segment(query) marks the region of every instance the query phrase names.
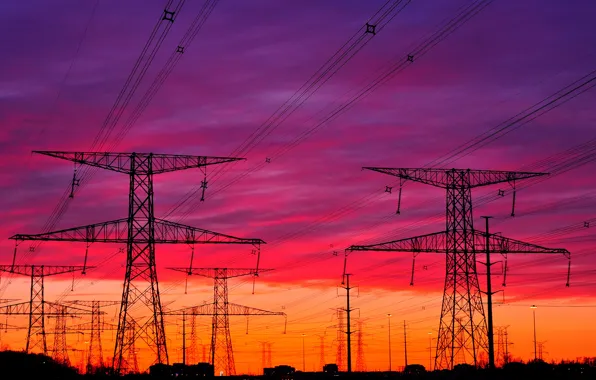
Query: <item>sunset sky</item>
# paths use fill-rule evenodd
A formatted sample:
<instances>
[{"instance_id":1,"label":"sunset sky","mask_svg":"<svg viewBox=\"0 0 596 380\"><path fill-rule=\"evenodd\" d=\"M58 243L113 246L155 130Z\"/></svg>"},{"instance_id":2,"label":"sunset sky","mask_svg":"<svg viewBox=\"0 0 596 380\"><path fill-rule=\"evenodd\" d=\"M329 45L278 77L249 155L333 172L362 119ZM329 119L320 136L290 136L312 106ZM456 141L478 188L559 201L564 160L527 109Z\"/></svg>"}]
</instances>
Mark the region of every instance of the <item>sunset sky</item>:
<instances>
[{"instance_id":1,"label":"sunset sky","mask_svg":"<svg viewBox=\"0 0 596 380\"><path fill-rule=\"evenodd\" d=\"M402 191L401 214L397 216L397 180L361 167L426 167L441 162L438 167L551 172L544 180L519 182L515 217L511 217L512 189L507 183L473 190L475 227L484 231L483 215L492 215L491 231L544 246L566 248L572 253L570 286L566 288L568 259L558 255L509 255L506 284L503 288L503 262L494 265L495 313L495 326L507 326L512 357L527 360L533 358L533 319L531 305L536 304L537 342L543 342L546 361L596 355L595 299L596 159L596 80L523 122L507 123L566 87L596 76L595 2L495 0L445 38L402 66L391 78L345 108L341 108L380 74L400 62L466 7L481 0L403 0L398 13L300 107L256 141L251 137L290 97L388 1L384 0L354 1L257 1L221 0L142 113L128 126L127 121L203 6L204 1L186 1L134 95L103 145L93 144L164 8L165 0L11 1L0 2L0 33L4 36L0 56L0 251L2 265L11 263L14 246L11 235L40 233L73 179L73 163L30 153L34 150L147 152L215 156L241 155L246 161L209 170L205 202L199 202L202 172L197 169L155 176L155 216L233 236L264 239L260 267L275 269L259 277L252 295L252 277L229 279L230 302L288 314L286 332L283 317L250 317L233 317L231 327L237 373L261 373L261 342L272 342L272 365L288 364L302 370L303 340L306 370L320 370L320 343L323 336L325 363L334 363L337 350L337 308L345 306L345 293L340 287L346 248L445 230L445 191L408 181ZM414 286L410 286L412 253L354 252L348 257L347 268L352 275L354 331L361 320L364 357L368 370L388 369L388 312L391 316L392 369L404 366L403 324L406 320L408 363L429 364L429 337L434 357L445 270L445 257L426 253L416 257ZM89 264L97 267L85 276L68 274L46 279L46 301L120 300L125 261L119 245L94 243L89 250ZM128 176L99 170L79 188L53 230L127 217ZM165 269L189 265L189 246L157 246L156 253L162 302L173 309L212 301L212 281ZM19 264L83 265L84 243L42 243L33 253L26 242L18 247ZM195 267L253 268L256 262L249 246L196 246ZM0 298L29 300L29 278L1 273ZM181 361L181 318L166 317L170 362ZM1 329L0 346L23 350L25 331ZM454 155L462 144L508 125L506 130L475 149ZM71 336L71 362L80 361L87 337ZM198 319L201 345L210 341L210 318ZM104 358L112 357L115 332L104 332ZM1 325L26 326L28 318L0 315ZM149 350L140 346L141 368L150 365ZM117 323L117 306L106 309L106 321ZM356 362L357 335L353 335L353 368ZM328 122L327 118L339 108L341 112ZM242 149L249 138L251 149Z\"/></svg>"}]
</instances>

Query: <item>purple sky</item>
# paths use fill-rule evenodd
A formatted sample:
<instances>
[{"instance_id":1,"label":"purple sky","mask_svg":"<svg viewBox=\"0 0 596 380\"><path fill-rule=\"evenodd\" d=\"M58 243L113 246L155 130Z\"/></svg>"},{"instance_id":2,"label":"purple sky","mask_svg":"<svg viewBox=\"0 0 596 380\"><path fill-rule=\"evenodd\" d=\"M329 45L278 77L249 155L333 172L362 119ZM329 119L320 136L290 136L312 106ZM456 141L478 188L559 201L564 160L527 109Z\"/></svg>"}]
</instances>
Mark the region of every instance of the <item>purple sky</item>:
<instances>
[{"instance_id":1,"label":"purple sky","mask_svg":"<svg viewBox=\"0 0 596 380\"><path fill-rule=\"evenodd\" d=\"M282 156L275 155L339 102L371 81L376 71L399 60L470 1L437 0L433 2L414 0L307 102L220 178L211 179L206 202L174 213L169 219L232 235L265 239L262 266L280 269L263 281L300 282L309 279L338 280L342 270L341 258L331 254L350 245L390 240L444 229L444 190L408 183L404 189L401 215L396 216L397 195L384 193L385 186L396 183L389 176L361 170L361 166L422 167L593 71L596 57L595 2L497 0L386 83ZM96 1L7 1L0 3L2 46L0 54L0 232L6 238L15 233L39 233L72 177L72 163L30 154L32 150L88 151L162 10L164 1L100 1L92 16ZM116 150L227 156L264 123L385 1L257 1L223 0L219 4L153 100ZM447 167L508 170L520 170L596 137L595 91L590 90L471 154L449 163ZM481 229L480 215L495 215L494 228L509 237L529 240L541 234L593 218L596 195L593 162L518 192L517 216L510 219L511 195L475 209L476 222ZM126 217L127 177L100 171L79 191L57 229ZM407 254L389 269L379 266L397 255L362 253L350 257L350 268L370 273L369 287L407 288L411 255ZM171 53L203 3L187 1L125 113L125 119ZM156 176L155 206L159 216L166 214L186 192L199 185L203 177L197 170ZM592 240L577 242L566 238L585 231L575 230L570 234L548 238L539 244L567 247L581 253L573 263L577 281L586 283L572 288L576 295L593 294L594 284L586 280ZM46 244L31 260L79 265L81 246ZM218 253L212 247L205 247L203 266L214 265L225 257L227 265L250 265L254 261L246 248ZM519 258L517 264L528 262L527 271L560 275L564 284L566 261ZM171 248L182 255L159 256L159 266L186 265L187 247ZM428 288L441 291L442 257ZM475 190L474 199L508 188L508 184ZM7 239L0 241L5 264L11 260L13 244ZM93 260L117 249L96 247ZM252 172L219 192L215 191L246 171ZM560 157L531 170L550 170ZM334 214L348 205L350 213ZM177 276L162 270L161 278ZM274 157L271 163L263 166L266 157Z\"/></svg>"}]
</instances>

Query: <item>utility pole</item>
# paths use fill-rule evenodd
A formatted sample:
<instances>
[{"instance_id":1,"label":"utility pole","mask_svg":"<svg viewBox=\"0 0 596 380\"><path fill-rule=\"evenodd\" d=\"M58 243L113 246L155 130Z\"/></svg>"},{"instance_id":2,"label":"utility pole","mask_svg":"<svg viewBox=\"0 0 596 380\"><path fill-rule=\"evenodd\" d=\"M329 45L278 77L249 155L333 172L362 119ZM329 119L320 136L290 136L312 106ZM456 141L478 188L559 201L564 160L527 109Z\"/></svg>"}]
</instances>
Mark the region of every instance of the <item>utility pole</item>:
<instances>
[{"instance_id":1,"label":"utility pole","mask_svg":"<svg viewBox=\"0 0 596 380\"><path fill-rule=\"evenodd\" d=\"M347 372L350 373L352 372L351 359L351 313L352 309L350 307L350 289L352 289L349 284L351 274L345 274L345 286L341 288L346 289L346 308L343 310L346 312L347 320L347 328L346 332L347 338Z\"/></svg>"},{"instance_id":2,"label":"utility pole","mask_svg":"<svg viewBox=\"0 0 596 380\"><path fill-rule=\"evenodd\" d=\"M388 345L389 363L389 372L391 372L392 368L391 349L391 313L387 314L388 318Z\"/></svg>"},{"instance_id":3,"label":"utility pole","mask_svg":"<svg viewBox=\"0 0 596 380\"><path fill-rule=\"evenodd\" d=\"M455 358L460 358L463 362L477 366L479 353L485 351L487 328L476 267L476 253L485 250L485 234L474 229L473 220L472 189L479 187L500 183L509 183L512 187L515 196L516 181L545 175L548 173L538 173L459 169L395 168L365 167L366 169L398 177L401 185L408 180L446 189L446 230L419 236L368 245L352 245L345 251L376 251L413 252L415 256L422 252L442 253L446 255L446 276L437 341L435 361L435 369L453 369ZM498 253L539 253L562 254L569 259L571 254L565 249L551 249L497 235L490 235L490 246L499 247ZM458 319L457 325L461 327L461 331L454 331ZM456 344L456 340L461 340L461 344Z\"/></svg>"},{"instance_id":4,"label":"utility pole","mask_svg":"<svg viewBox=\"0 0 596 380\"><path fill-rule=\"evenodd\" d=\"M531 308L533 312L533 327L534 343L534 359L536 362L537 358L537 348L536 329L536 314L535 316L536 305L532 305Z\"/></svg>"},{"instance_id":5,"label":"utility pole","mask_svg":"<svg viewBox=\"0 0 596 380\"><path fill-rule=\"evenodd\" d=\"M94 242L126 244L126 268L112 364L115 373L120 374L128 372L135 367L138 363L128 363L126 357L136 358L136 355L128 355L133 346L130 340L142 335L143 340L154 354L153 363L169 363L157 274L155 248L157 244L247 244L258 247L265 242L260 239L244 239L184 225L155 217L154 210L154 192L153 179L154 175L199 167L204 173L203 192L206 188L207 179L206 170L207 166L243 160L240 158L141 153L33 151L36 153L73 162L77 165L85 165L129 175L129 194L128 217L90 225L31 235L18 234L11 237L17 246L21 241L58 241L85 242L88 246ZM149 316L148 321L137 323L131 311L141 306ZM131 325L138 323L140 329L130 336Z\"/></svg>"},{"instance_id":6,"label":"utility pole","mask_svg":"<svg viewBox=\"0 0 596 380\"><path fill-rule=\"evenodd\" d=\"M406 329L406 322L404 319L403 323L404 329L404 350L405 362L405 366L404 368L408 366L407 348L407 344Z\"/></svg>"},{"instance_id":7,"label":"utility pole","mask_svg":"<svg viewBox=\"0 0 596 380\"><path fill-rule=\"evenodd\" d=\"M492 296L495 292L492 292L491 269L492 264L490 258L490 243L489 220L493 216L482 216L485 220L485 227L486 258L487 284L487 292L486 290L487 299L488 329L487 327L488 343L488 353L489 361L488 366L491 371L495 369L494 340L493 323Z\"/></svg>"},{"instance_id":8,"label":"utility pole","mask_svg":"<svg viewBox=\"0 0 596 380\"><path fill-rule=\"evenodd\" d=\"M232 303L228 301L228 292L227 279L248 275L256 276L261 272L271 271L271 269L213 268L205 268L179 267L168 269L184 273L188 275L195 275L214 279L214 299L213 303L171 311L165 311L163 315L183 315L183 313L194 313L194 315L207 315L212 317L212 330L210 358L210 362L214 367L215 373L222 373L226 376L231 376L236 374L229 323L229 316L282 316L286 317L286 313L268 311Z\"/></svg>"}]
</instances>

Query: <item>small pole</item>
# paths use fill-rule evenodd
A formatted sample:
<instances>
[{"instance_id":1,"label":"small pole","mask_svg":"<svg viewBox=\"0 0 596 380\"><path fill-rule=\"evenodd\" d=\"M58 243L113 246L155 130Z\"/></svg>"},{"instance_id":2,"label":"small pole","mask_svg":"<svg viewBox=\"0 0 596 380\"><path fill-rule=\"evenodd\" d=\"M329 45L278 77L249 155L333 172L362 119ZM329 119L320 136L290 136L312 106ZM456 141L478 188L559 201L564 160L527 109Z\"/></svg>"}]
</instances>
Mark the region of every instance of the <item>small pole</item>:
<instances>
[{"instance_id":1,"label":"small pole","mask_svg":"<svg viewBox=\"0 0 596 380\"><path fill-rule=\"evenodd\" d=\"M405 366L404 368L408 366L407 353L407 343L406 326L406 322L404 319L404 348L405 362Z\"/></svg>"}]
</instances>

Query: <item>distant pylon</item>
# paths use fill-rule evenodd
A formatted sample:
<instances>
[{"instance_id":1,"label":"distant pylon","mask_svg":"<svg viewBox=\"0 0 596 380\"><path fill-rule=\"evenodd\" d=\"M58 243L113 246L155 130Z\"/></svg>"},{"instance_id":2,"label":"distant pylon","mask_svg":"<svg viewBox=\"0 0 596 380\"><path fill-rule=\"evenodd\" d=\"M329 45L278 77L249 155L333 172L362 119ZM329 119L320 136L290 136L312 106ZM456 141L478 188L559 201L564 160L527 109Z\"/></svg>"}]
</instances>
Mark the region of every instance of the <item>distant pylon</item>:
<instances>
[{"instance_id":1,"label":"distant pylon","mask_svg":"<svg viewBox=\"0 0 596 380\"><path fill-rule=\"evenodd\" d=\"M197 319L196 308L193 308L189 314L190 318L190 344L188 348L187 358L188 364L194 364L198 363L198 342L196 320Z\"/></svg>"},{"instance_id":2,"label":"distant pylon","mask_svg":"<svg viewBox=\"0 0 596 380\"><path fill-rule=\"evenodd\" d=\"M549 352L544 351L544 344L547 342L537 342L537 347L538 351L537 356L538 360L543 360L544 356L543 355Z\"/></svg>"},{"instance_id":3,"label":"distant pylon","mask_svg":"<svg viewBox=\"0 0 596 380\"><path fill-rule=\"evenodd\" d=\"M4 272L15 273L31 277L30 290L30 301L0 306L0 314L7 315L27 315L29 320L28 331L25 350L28 353L39 351L45 355L48 354L45 323L46 317L53 316L57 317L64 313L63 306L59 304L45 301L44 292L44 277L82 270L85 267L73 266L55 266L33 265L0 265L0 271ZM68 306L66 310L69 315L91 314L90 311Z\"/></svg>"},{"instance_id":4,"label":"distant pylon","mask_svg":"<svg viewBox=\"0 0 596 380\"><path fill-rule=\"evenodd\" d=\"M325 335L316 335L318 336L320 340L319 353L319 370L321 370L322 371L325 364Z\"/></svg>"},{"instance_id":5,"label":"distant pylon","mask_svg":"<svg viewBox=\"0 0 596 380\"><path fill-rule=\"evenodd\" d=\"M104 307L118 305L120 301L105 301L93 300L89 301L85 300L74 300L65 302L69 304L91 308L92 314L91 323L84 323L73 327L79 331L89 331L90 335L88 348L86 355L85 373L89 374L93 372L93 369L103 368L105 364L103 357L103 350L102 346L101 333L106 329L106 325L103 320L103 316L105 313L100 310ZM108 330L117 330L117 325L108 324Z\"/></svg>"},{"instance_id":6,"label":"distant pylon","mask_svg":"<svg viewBox=\"0 0 596 380\"><path fill-rule=\"evenodd\" d=\"M180 315L184 312L188 312L194 308L197 315L212 315L211 358L210 362L214 367L216 375L232 376L236 374L229 324L229 316L238 315L246 316L255 315L280 315L287 316L282 312L273 312L236 304L228 302L228 292L227 279L230 278L250 275L256 276L261 272L269 271L270 269L211 268L167 268L191 275L196 275L214 279L214 302L210 304L205 304L191 308L164 312L164 315Z\"/></svg>"},{"instance_id":7,"label":"distant pylon","mask_svg":"<svg viewBox=\"0 0 596 380\"><path fill-rule=\"evenodd\" d=\"M136 343L136 326L134 322L128 324L127 336L126 341L130 343L131 346L127 352L127 356L126 361L130 365L129 369L131 373L139 373L138 358L136 346L135 341Z\"/></svg>"},{"instance_id":8,"label":"distant pylon","mask_svg":"<svg viewBox=\"0 0 596 380\"><path fill-rule=\"evenodd\" d=\"M509 342L507 340L507 330L508 326L496 326L495 329L497 334L497 338L496 363L496 367L502 367L510 361L508 355L508 350L507 346Z\"/></svg>"},{"instance_id":9,"label":"distant pylon","mask_svg":"<svg viewBox=\"0 0 596 380\"><path fill-rule=\"evenodd\" d=\"M268 368L267 365L266 354L267 356L267 343L269 342L261 342L262 350L262 368Z\"/></svg>"},{"instance_id":10,"label":"distant pylon","mask_svg":"<svg viewBox=\"0 0 596 380\"><path fill-rule=\"evenodd\" d=\"M52 353L52 358L57 362L62 364L66 366L70 366L70 362L68 354L68 348L66 340L67 331L66 328L66 315L67 311L65 306L61 307L58 315L56 315L55 320L54 339Z\"/></svg>"},{"instance_id":11,"label":"distant pylon","mask_svg":"<svg viewBox=\"0 0 596 380\"><path fill-rule=\"evenodd\" d=\"M364 355L363 344L364 346L363 339L363 322L359 320L357 323L358 327L357 336L357 342L356 365L356 372L366 372L366 365Z\"/></svg>"},{"instance_id":12,"label":"distant pylon","mask_svg":"<svg viewBox=\"0 0 596 380\"><path fill-rule=\"evenodd\" d=\"M271 354L271 345L273 345L269 342L261 342L262 348L262 368L270 368L272 367Z\"/></svg>"},{"instance_id":13,"label":"distant pylon","mask_svg":"<svg viewBox=\"0 0 596 380\"><path fill-rule=\"evenodd\" d=\"M344 371L346 370L345 366L345 362L344 362L346 354L346 341L345 337L346 337L345 331L344 310L342 309L338 309L337 314L338 318L338 322L337 341L338 342L336 358L336 362L339 371Z\"/></svg>"}]
</instances>

